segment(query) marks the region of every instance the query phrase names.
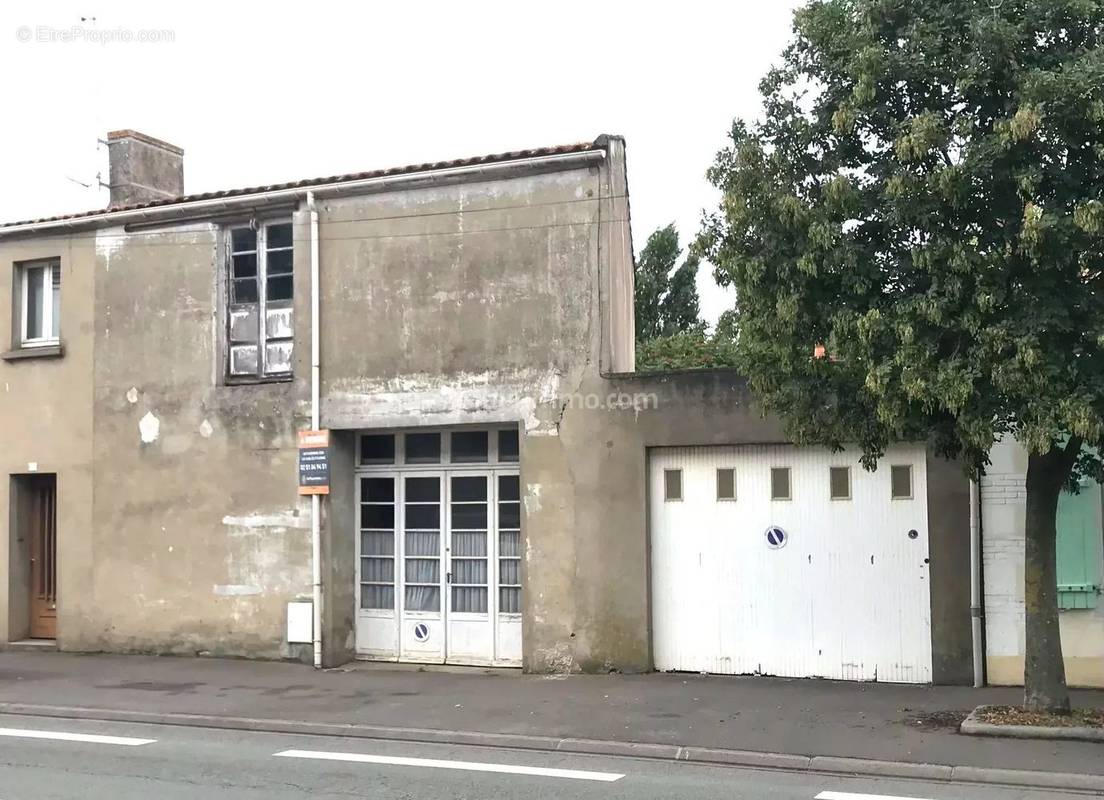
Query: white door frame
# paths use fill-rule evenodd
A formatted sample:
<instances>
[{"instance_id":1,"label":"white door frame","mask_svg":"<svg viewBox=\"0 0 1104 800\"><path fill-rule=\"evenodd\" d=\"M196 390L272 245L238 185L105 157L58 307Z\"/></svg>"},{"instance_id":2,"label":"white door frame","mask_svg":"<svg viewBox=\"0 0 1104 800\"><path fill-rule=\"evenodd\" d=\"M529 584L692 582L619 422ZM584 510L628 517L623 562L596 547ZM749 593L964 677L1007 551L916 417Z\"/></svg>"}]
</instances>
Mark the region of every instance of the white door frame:
<instances>
[{"instance_id":1,"label":"white door frame","mask_svg":"<svg viewBox=\"0 0 1104 800\"><path fill-rule=\"evenodd\" d=\"M521 614L500 614L499 609L500 586L499 477L520 475L519 463L497 463L496 426L488 429L492 444L487 463L447 464L447 445L442 446L441 464L358 464L355 470L356 502L354 533L356 540L355 591L357 659L490 666L521 666ZM481 477L485 479L487 520L486 539L487 613L453 612L452 581L452 479L456 477ZM439 561L440 597L439 612L406 611L406 531L407 479L418 477L439 478ZM394 601L391 610L361 609L362 538L362 484L363 478L383 478L392 480L394 514L393 583ZM482 647L455 650L465 634L487 637ZM414 642L415 627L420 621L428 627L428 640ZM396 462L402 461L398 454L400 439L396 431L370 431L396 435ZM441 430L445 442L449 430ZM432 432L416 428L417 433ZM470 627L471 622L484 628Z\"/></svg>"}]
</instances>

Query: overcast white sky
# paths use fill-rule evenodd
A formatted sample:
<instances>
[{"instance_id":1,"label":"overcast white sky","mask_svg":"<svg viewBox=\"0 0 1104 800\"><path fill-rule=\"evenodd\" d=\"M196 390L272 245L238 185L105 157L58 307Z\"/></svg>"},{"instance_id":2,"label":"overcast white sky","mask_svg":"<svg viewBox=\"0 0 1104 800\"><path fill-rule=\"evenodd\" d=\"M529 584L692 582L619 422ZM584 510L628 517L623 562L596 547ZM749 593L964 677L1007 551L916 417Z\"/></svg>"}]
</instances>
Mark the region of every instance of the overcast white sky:
<instances>
[{"instance_id":1,"label":"overcast white sky","mask_svg":"<svg viewBox=\"0 0 1104 800\"><path fill-rule=\"evenodd\" d=\"M685 243L697 232L702 209L716 202L704 174L735 116L754 117L760 108L757 84L789 39L790 17L798 0L680 0L676 3L470 0L343 3L137 2L90 0L44 3L6 0L0 8L0 68L6 112L0 135L0 221L93 209L107 204L106 190L81 187L67 178L90 182L106 167L106 151L96 143L109 129L135 128L185 148L185 190L198 192L592 139L601 133L622 134L627 140L634 238L638 252L651 230L675 220ZM711 322L731 303L704 268L699 278L704 314ZM170 30L172 41L149 43L92 40L114 36L115 30ZM82 39L51 42L52 30L69 32L75 25Z\"/></svg>"}]
</instances>

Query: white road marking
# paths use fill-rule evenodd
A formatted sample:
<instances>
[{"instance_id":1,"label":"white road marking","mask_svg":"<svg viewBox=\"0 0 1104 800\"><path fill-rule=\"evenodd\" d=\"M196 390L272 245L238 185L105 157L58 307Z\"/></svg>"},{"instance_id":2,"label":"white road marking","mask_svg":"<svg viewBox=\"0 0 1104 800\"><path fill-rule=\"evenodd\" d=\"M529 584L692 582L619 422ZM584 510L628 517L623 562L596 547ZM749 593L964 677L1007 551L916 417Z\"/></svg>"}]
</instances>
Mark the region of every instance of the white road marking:
<instances>
[{"instance_id":1,"label":"white road marking","mask_svg":"<svg viewBox=\"0 0 1104 800\"><path fill-rule=\"evenodd\" d=\"M624 774L577 770L534 767L476 762L368 755L364 754L304 750L286 750L273 755L280 757L341 761L431 768L550 777L608 782L612 782L623 778Z\"/></svg>"},{"instance_id":2,"label":"white road marking","mask_svg":"<svg viewBox=\"0 0 1104 800\"><path fill-rule=\"evenodd\" d=\"M158 740L113 736L50 731L41 731L22 729L0 728L0 736L20 738L55 740L63 741L130 746L139 746L153 743Z\"/></svg>"},{"instance_id":3,"label":"white road marking","mask_svg":"<svg viewBox=\"0 0 1104 800\"><path fill-rule=\"evenodd\" d=\"M846 792L824 791L817 795L815 800L928 800L924 798L912 798L896 796L848 793Z\"/></svg>"}]
</instances>

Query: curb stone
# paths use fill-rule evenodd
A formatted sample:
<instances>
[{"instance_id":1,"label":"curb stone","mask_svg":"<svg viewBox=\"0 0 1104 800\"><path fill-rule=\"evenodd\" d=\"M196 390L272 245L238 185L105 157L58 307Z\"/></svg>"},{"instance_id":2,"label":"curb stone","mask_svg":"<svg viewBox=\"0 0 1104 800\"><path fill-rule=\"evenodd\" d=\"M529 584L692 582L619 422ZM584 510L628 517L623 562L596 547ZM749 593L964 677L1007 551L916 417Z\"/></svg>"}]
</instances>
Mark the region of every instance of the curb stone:
<instances>
[{"instance_id":1,"label":"curb stone","mask_svg":"<svg viewBox=\"0 0 1104 800\"><path fill-rule=\"evenodd\" d=\"M259 732L417 742L640 758L785 771L854 776L866 776L997 785L1039 789L1063 789L1104 794L1104 775L1097 775L883 761L858 758L799 755L580 738L395 727L273 719L11 703L0 703L0 714L93 721L137 723Z\"/></svg>"},{"instance_id":2,"label":"curb stone","mask_svg":"<svg viewBox=\"0 0 1104 800\"><path fill-rule=\"evenodd\" d=\"M1084 727L1057 727L1010 725L998 725L981 721L979 716L993 706L983 705L977 707L960 726L960 732L966 735L1029 739L1089 741L1093 742L1104 742L1104 729Z\"/></svg>"}]
</instances>

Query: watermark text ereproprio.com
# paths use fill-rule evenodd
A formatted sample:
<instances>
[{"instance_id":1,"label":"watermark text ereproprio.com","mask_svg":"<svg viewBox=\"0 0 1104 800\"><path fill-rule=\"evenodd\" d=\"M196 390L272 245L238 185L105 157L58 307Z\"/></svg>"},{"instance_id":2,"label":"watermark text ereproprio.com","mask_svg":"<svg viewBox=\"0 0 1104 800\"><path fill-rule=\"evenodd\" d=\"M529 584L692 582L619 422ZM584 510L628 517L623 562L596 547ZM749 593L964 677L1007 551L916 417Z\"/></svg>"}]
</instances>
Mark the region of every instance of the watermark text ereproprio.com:
<instances>
[{"instance_id":1,"label":"watermark text ereproprio.com","mask_svg":"<svg viewBox=\"0 0 1104 800\"><path fill-rule=\"evenodd\" d=\"M130 43L151 44L176 42L176 32L171 29L140 29L120 27L103 28L92 25L76 25L65 27L42 25L23 25L16 28L16 40L22 43L51 44L62 44L81 43L105 45L109 44Z\"/></svg>"}]
</instances>

